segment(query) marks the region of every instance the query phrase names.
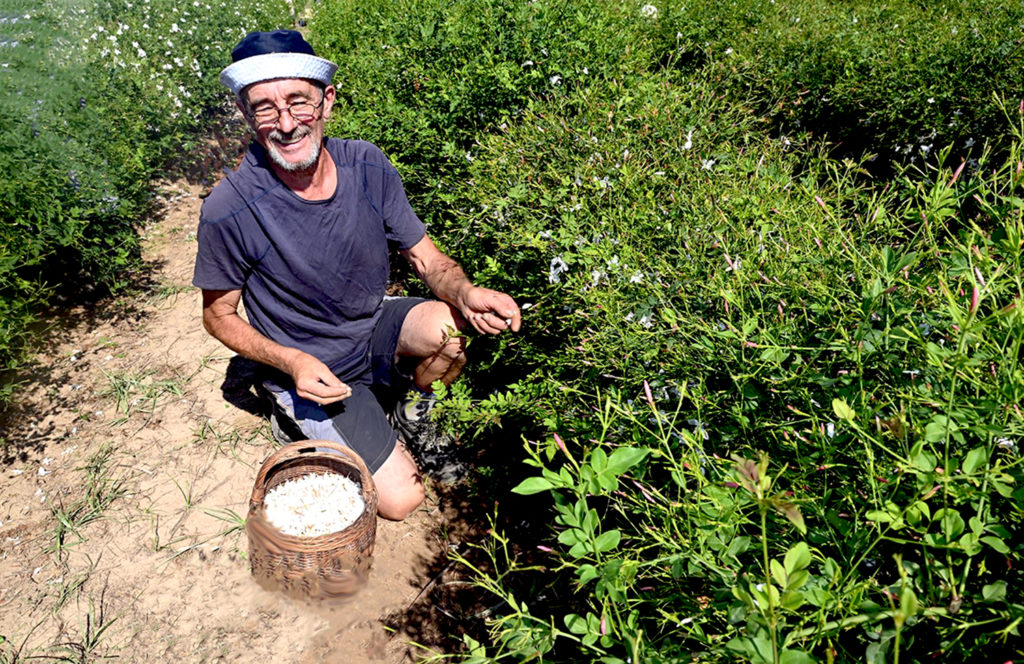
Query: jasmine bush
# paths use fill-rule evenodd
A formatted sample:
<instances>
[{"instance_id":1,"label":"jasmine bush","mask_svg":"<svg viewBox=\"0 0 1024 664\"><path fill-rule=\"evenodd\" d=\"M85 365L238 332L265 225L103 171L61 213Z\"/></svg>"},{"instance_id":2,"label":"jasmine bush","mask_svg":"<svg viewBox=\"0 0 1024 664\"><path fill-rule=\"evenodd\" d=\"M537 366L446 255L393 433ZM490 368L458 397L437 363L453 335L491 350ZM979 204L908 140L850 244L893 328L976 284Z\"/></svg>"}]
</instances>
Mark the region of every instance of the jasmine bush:
<instances>
[{"instance_id":1,"label":"jasmine bush","mask_svg":"<svg viewBox=\"0 0 1024 664\"><path fill-rule=\"evenodd\" d=\"M866 2L699 2L669 3L658 19L662 49L679 54L681 62L704 61L756 94L762 108L771 113L783 132L806 128L833 142L840 156L879 155L883 164L908 163L930 158L936 149L949 145L959 157L987 139L1005 150L1009 143L998 96L1017 97L1024 88L1023 9L1019 4L985 0L964 3Z\"/></svg>"},{"instance_id":2,"label":"jasmine bush","mask_svg":"<svg viewBox=\"0 0 1024 664\"><path fill-rule=\"evenodd\" d=\"M30 340L30 326L58 290L119 289L129 284L138 258L138 228L148 209L151 181L163 164L180 156L225 108L225 96L217 89L216 76L237 39L249 29L287 24L291 12L285 3L226 2L181 4L157 0L40 4L6 0L0 6L0 77L9 93L0 98L0 288L0 371L16 369ZM7 380L0 390L0 403L10 396L14 384Z\"/></svg>"},{"instance_id":3,"label":"jasmine bush","mask_svg":"<svg viewBox=\"0 0 1024 664\"><path fill-rule=\"evenodd\" d=\"M468 438L511 416L528 425L524 453L531 474L514 492L550 499L547 539L517 541L496 524L476 555L462 558L481 588L503 600L486 644L464 637L463 661L907 661L1017 658L1022 613L1020 444L1022 251L1020 7L981 0L959 4L780 2L595 3L409 0L369 9L351 2L323 3L313 24L317 44L341 62L346 95L333 131L377 141L396 159L436 239L474 271L476 281L513 293L525 308L523 334L471 341L482 370L445 391L440 409ZM508 384L496 394L474 393L499 364Z\"/></svg>"}]
</instances>

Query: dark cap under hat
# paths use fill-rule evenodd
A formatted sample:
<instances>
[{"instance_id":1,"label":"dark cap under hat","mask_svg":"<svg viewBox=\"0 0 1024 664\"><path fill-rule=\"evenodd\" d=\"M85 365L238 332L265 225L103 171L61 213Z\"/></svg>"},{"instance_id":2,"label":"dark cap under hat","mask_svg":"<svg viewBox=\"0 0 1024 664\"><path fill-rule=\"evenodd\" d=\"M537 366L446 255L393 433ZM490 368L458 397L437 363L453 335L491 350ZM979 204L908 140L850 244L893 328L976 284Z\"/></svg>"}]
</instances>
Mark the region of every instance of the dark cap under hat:
<instances>
[{"instance_id":1,"label":"dark cap under hat","mask_svg":"<svg viewBox=\"0 0 1024 664\"><path fill-rule=\"evenodd\" d=\"M257 82L285 78L299 78L315 80L329 86L337 67L336 63L317 57L312 47L299 32L291 30L277 30L269 32L249 32L232 51L232 63L221 72L219 80L237 95L247 86Z\"/></svg>"}]
</instances>

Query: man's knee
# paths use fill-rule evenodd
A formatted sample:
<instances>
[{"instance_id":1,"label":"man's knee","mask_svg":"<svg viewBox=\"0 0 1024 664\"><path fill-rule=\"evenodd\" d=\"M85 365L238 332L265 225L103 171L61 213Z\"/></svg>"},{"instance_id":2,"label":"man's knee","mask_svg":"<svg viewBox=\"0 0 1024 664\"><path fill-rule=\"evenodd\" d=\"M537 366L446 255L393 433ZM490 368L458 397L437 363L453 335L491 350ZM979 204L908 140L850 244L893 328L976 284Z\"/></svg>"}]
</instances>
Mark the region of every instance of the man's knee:
<instances>
[{"instance_id":1,"label":"man's knee","mask_svg":"<svg viewBox=\"0 0 1024 664\"><path fill-rule=\"evenodd\" d=\"M379 516L386 519L398 521L404 520L414 512L423 502L425 498L424 486L418 482L407 486L402 490L392 490L385 494L379 494L378 511Z\"/></svg>"},{"instance_id":2,"label":"man's knee","mask_svg":"<svg viewBox=\"0 0 1024 664\"><path fill-rule=\"evenodd\" d=\"M378 513L381 517L394 520L403 520L424 502L425 492L416 464L403 444L399 441L383 465L374 473L373 478L378 494Z\"/></svg>"},{"instance_id":3,"label":"man's knee","mask_svg":"<svg viewBox=\"0 0 1024 664\"><path fill-rule=\"evenodd\" d=\"M466 360L466 337L458 336L460 337L449 338L443 341L439 352L440 356L454 364L464 364Z\"/></svg>"},{"instance_id":4,"label":"man's knee","mask_svg":"<svg viewBox=\"0 0 1024 664\"><path fill-rule=\"evenodd\" d=\"M397 352L399 356L428 357L450 353L454 356L465 350L465 340L458 333L465 328L465 323L458 311L446 303L435 301L428 301L419 304L411 310L404 323L400 334Z\"/></svg>"}]
</instances>

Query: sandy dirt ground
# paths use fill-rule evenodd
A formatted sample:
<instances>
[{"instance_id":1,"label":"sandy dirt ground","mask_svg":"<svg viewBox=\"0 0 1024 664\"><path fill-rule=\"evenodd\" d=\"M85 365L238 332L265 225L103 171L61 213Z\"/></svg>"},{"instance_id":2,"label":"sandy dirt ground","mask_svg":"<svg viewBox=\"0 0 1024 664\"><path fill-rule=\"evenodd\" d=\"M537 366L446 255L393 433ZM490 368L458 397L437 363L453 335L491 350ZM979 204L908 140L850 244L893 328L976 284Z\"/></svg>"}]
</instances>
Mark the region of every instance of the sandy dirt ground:
<instances>
[{"instance_id":1,"label":"sandy dirt ground","mask_svg":"<svg viewBox=\"0 0 1024 664\"><path fill-rule=\"evenodd\" d=\"M182 181L161 186L162 209L145 231L145 260L151 269L139 294L95 307L69 311L25 377L18 406L2 420L0 462L0 663L35 658L74 662L114 658L131 662L408 662L451 648L457 637L452 627L469 615L437 595L440 588L462 585L446 555L465 535L452 507L432 489L426 504L404 523L379 520L373 569L367 586L349 602L335 607L311 606L262 589L251 577L242 522L258 467L276 448L258 402L246 381L246 365L201 329L199 292L190 287L201 187Z\"/></svg>"}]
</instances>

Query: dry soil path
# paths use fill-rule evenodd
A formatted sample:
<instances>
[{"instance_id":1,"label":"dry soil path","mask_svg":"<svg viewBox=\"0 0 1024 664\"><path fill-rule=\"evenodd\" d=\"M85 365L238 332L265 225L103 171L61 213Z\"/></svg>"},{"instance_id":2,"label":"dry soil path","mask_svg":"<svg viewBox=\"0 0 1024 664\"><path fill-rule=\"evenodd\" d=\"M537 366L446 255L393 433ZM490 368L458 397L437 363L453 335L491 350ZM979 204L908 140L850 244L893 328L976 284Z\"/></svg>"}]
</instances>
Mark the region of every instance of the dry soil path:
<instances>
[{"instance_id":1,"label":"dry soil path","mask_svg":"<svg viewBox=\"0 0 1024 664\"><path fill-rule=\"evenodd\" d=\"M431 588L444 584L451 569L444 554L455 532L433 498L405 523L379 522L374 566L368 586L348 604L331 609L299 603L261 589L248 573L246 536L240 527L257 469L275 447L244 381L235 379L241 363L201 328L199 293L190 287L201 187L181 182L161 187L162 212L145 231L145 258L152 270L142 294L94 309L71 310L33 366L22 389L18 408L1 422L0 481L0 663L37 656L85 662L108 656L131 662L401 662L418 660L425 652L411 643L442 643L431 622Z\"/></svg>"}]
</instances>

